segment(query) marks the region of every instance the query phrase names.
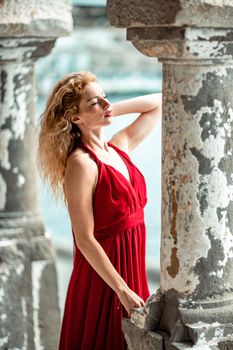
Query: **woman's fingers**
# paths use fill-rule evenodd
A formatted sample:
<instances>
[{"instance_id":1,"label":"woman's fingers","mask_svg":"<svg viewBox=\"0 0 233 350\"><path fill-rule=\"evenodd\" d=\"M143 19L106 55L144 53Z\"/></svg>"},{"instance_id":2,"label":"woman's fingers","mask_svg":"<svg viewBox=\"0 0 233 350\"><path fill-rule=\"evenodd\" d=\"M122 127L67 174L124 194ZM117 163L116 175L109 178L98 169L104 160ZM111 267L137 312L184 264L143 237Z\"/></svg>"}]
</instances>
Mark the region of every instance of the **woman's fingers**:
<instances>
[{"instance_id":1,"label":"woman's fingers","mask_svg":"<svg viewBox=\"0 0 233 350\"><path fill-rule=\"evenodd\" d=\"M133 291L131 289L127 288L127 289L118 294L118 296L122 304L126 310L129 316L130 317L131 317L132 309L135 308L139 308L144 306L145 304L144 300L138 295Z\"/></svg>"},{"instance_id":2,"label":"woman's fingers","mask_svg":"<svg viewBox=\"0 0 233 350\"><path fill-rule=\"evenodd\" d=\"M140 301L135 302L135 305L130 308L130 310L127 310L129 317L131 317L133 307L134 308L144 307L145 305L145 303L143 299L138 300Z\"/></svg>"},{"instance_id":3,"label":"woman's fingers","mask_svg":"<svg viewBox=\"0 0 233 350\"><path fill-rule=\"evenodd\" d=\"M144 300L141 300L141 306L144 307L145 305L145 304Z\"/></svg>"},{"instance_id":4,"label":"woman's fingers","mask_svg":"<svg viewBox=\"0 0 233 350\"><path fill-rule=\"evenodd\" d=\"M137 307L142 307L146 304L145 303L143 299L139 297L139 299L137 303Z\"/></svg>"}]
</instances>

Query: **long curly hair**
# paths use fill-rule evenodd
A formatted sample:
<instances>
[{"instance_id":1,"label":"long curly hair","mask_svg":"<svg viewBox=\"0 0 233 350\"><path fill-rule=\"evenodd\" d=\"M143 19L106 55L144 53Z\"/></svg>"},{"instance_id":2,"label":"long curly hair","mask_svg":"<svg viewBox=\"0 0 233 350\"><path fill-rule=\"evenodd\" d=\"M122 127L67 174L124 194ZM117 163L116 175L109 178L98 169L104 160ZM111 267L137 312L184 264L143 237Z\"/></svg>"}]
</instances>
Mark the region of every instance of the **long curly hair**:
<instances>
[{"instance_id":1,"label":"long curly hair","mask_svg":"<svg viewBox=\"0 0 233 350\"><path fill-rule=\"evenodd\" d=\"M81 138L81 134L77 125L72 122L73 118L79 111L79 106L84 88L88 83L97 81L96 76L88 71L82 71L80 72L74 72L66 76L57 82L48 98L44 112L41 114L39 122L40 128L38 138L37 161L39 170L44 181L48 182L55 197L65 200L64 187L64 179L67 160L72 151L80 144Z\"/></svg>"}]
</instances>

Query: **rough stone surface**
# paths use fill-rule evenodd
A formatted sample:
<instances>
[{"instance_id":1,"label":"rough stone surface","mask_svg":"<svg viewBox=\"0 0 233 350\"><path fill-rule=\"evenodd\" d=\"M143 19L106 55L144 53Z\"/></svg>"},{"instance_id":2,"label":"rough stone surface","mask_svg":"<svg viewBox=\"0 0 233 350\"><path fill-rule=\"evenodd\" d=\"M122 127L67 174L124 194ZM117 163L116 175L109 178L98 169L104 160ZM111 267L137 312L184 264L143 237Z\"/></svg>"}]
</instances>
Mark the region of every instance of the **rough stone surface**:
<instances>
[{"instance_id":1,"label":"rough stone surface","mask_svg":"<svg viewBox=\"0 0 233 350\"><path fill-rule=\"evenodd\" d=\"M163 340L161 335L160 334L149 331L148 332L138 327L133 323L126 319L122 319L122 329L123 329L126 341L127 341L128 347L131 350L155 350L153 349L159 350L163 350Z\"/></svg>"},{"instance_id":2,"label":"rough stone surface","mask_svg":"<svg viewBox=\"0 0 233 350\"><path fill-rule=\"evenodd\" d=\"M156 26L184 26L207 27L212 27L227 28L233 26L233 4L231 0L166 0L168 1L160 0L143 0L143 7L141 0L107 0L107 13L111 24L117 27L125 27Z\"/></svg>"},{"instance_id":3,"label":"rough stone surface","mask_svg":"<svg viewBox=\"0 0 233 350\"><path fill-rule=\"evenodd\" d=\"M233 42L232 44L233 29L231 28L224 29L212 28L196 28L180 27L176 28L160 27L161 28L152 27L150 33L147 27L141 28L129 28L127 32L127 37L139 51L147 56L160 58L167 61L172 60L182 59L183 64L185 59L187 60L186 64L201 64L200 59L209 60L209 64L226 64L227 61L232 62Z\"/></svg>"},{"instance_id":4,"label":"rough stone surface","mask_svg":"<svg viewBox=\"0 0 233 350\"><path fill-rule=\"evenodd\" d=\"M0 5L0 14L1 18L0 23L0 27L1 37L24 37L28 36L39 37L57 37L70 34L72 27L71 5L69 0L39 0L41 1L33 0L1 0Z\"/></svg>"},{"instance_id":5,"label":"rough stone surface","mask_svg":"<svg viewBox=\"0 0 233 350\"><path fill-rule=\"evenodd\" d=\"M41 247L32 240L10 240L0 242L0 316L0 340L0 349L37 349L41 348L50 349L55 349L57 346L60 316L59 314L57 292L57 283L54 277L56 274L54 262L54 254L50 240L44 237L45 252ZM33 260L32 257L36 258L35 249L37 245L37 260Z\"/></svg>"},{"instance_id":6,"label":"rough stone surface","mask_svg":"<svg viewBox=\"0 0 233 350\"><path fill-rule=\"evenodd\" d=\"M2 46L0 74L2 78L0 112L1 117L0 122L0 180L1 184L0 189L0 238L2 241L10 239L25 238L29 239L33 237L43 235L44 231L41 215L38 207L39 203L36 183L37 181L35 171L35 134L34 105L35 101L34 94L34 72L33 63L35 56L32 61L29 57L22 62L24 55L22 52L32 52L32 47L34 51L38 52L35 39L33 45L28 47L26 46L27 40L22 47L22 39L8 39L8 46ZM9 47L13 51L9 58L8 51Z\"/></svg>"},{"instance_id":7,"label":"rough stone surface","mask_svg":"<svg viewBox=\"0 0 233 350\"><path fill-rule=\"evenodd\" d=\"M229 92L233 82L233 72L231 66L213 66L171 65L165 64L163 73L164 81L163 89L164 93L163 126L163 153L162 157L163 173L162 227L161 276L161 287L162 291L173 288L181 293L190 294L199 299L226 291L231 291L232 269L232 254L233 242L231 222L227 218L230 214L232 205L233 181L228 175L231 164L233 117L233 99Z\"/></svg>"}]
</instances>

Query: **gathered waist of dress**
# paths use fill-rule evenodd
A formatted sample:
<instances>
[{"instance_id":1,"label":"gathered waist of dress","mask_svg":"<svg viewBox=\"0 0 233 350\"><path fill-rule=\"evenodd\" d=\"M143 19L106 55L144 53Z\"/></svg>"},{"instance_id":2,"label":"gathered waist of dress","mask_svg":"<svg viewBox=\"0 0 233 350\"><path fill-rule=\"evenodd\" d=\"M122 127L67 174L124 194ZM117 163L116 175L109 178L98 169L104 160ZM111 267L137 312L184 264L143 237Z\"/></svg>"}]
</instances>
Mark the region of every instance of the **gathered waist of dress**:
<instances>
[{"instance_id":1,"label":"gathered waist of dress","mask_svg":"<svg viewBox=\"0 0 233 350\"><path fill-rule=\"evenodd\" d=\"M136 226L143 222L144 222L144 211L145 210L141 209L137 211L129 214L111 225L99 229L95 229L94 234L96 239L102 239L109 238L113 235L126 229L129 228Z\"/></svg>"}]
</instances>

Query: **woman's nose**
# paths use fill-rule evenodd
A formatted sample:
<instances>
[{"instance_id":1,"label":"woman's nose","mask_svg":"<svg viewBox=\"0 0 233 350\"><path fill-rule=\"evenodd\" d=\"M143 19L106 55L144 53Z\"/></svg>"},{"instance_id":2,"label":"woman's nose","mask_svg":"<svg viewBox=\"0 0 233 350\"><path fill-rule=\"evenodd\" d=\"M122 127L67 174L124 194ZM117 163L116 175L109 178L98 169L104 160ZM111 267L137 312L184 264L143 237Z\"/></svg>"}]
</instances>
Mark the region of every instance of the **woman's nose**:
<instances>
[{"instance_id":1,"label":"woman's nose","mask_svg":"<svg viewBox=\"0 0 233 350\"><path fill-rule=\"evenodd\" d=\"M106 98L102 100L102 104L104 108L106 108L110 106L110 103Z\"/></svg>"}]
</instances>

